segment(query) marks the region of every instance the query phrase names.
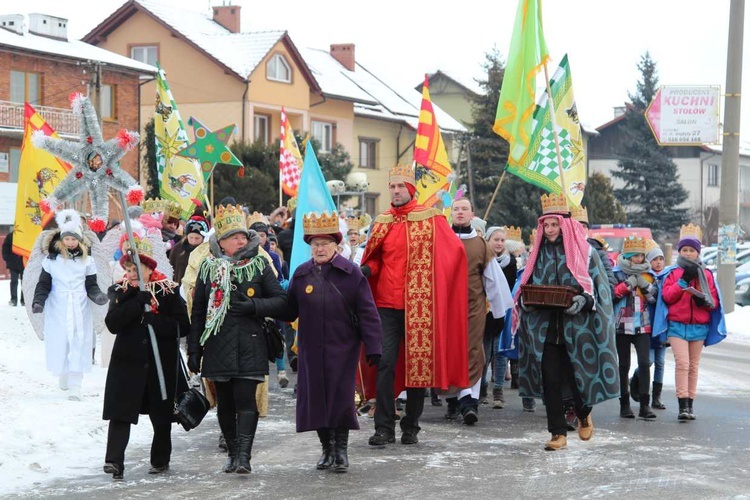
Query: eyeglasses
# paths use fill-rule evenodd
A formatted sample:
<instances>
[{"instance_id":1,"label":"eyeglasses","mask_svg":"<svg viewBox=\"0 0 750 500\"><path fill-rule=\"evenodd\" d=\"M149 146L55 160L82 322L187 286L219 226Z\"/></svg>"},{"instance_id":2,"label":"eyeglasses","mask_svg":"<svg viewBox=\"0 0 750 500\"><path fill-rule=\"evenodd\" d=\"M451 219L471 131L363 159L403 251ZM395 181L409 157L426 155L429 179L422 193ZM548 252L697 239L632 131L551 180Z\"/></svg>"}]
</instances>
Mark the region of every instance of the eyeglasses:
<instances>
[{"instance_id":1,"label":"eyeglasses","mask_svg":"<svg viewBox=\"0 0 750 500\"><path fill-rule=\"evenodd\" d=\"M330 241L318 242L313 242L309 245L313 248L321 248L329 245L329 244L336 243L333 241L328 240Z\"/></svg>"}]
</instances>

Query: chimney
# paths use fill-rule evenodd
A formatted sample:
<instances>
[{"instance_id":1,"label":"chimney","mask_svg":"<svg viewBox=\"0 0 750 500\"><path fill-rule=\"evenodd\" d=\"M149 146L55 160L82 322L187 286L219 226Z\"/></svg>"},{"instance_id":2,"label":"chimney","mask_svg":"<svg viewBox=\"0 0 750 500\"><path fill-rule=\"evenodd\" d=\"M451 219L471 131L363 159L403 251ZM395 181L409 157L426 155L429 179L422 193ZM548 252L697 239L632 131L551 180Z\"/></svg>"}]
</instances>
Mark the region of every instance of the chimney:
<instances>
[{"instance_id":1,"label":"chimney","mask_svg":"<svg viewBox=\"0 0 750 500\"><path fill-rule=\"evenodd\" d=\"M8 15L4 15L0 16L0 27L4 28L15 33L23 35L24 31L24 16L20 14L12 14Z\"/></svg>"},{"instance_id":2,"label":"chimney","mask_svg":"<svg viewBox=\"0 0 750 500\"><path fill-rule=\"evenodd\" d=\"M58 40L68 41L67 30L68 19L37 13L29 13L29 33Z\"/></svg>"},{"instance_id":3,"label":"chimney","mask_svg":"<svg viewBox=\"0 0 750 500\"><path fill-rule=\"evenodd\" d=\"M355 44L330 44L330 55L334 58L347 69L350 71L355 71Z\"/></svg>"},{"instance_id":4,"label":"chimney","mask_svg":"<svg viewBox=\"0 0 750 500\"><path fill-rule=\"evenodd\" d=\"M237 5L229 5L215 6L212 7L213 11L213 20L224 27L232 33L240 33L240 10L241 6Z\"/></svg>"},{"instance_id":5,"label":"chimney","mask_svg":"<svg viewBox=\"0 0 750 500\"><path fill-rule=\"evenodd\" d=\"M614 118L620 117L626 113L626 106L618 106L613 108L614 110Z\"/></svg>"}]
</instances>

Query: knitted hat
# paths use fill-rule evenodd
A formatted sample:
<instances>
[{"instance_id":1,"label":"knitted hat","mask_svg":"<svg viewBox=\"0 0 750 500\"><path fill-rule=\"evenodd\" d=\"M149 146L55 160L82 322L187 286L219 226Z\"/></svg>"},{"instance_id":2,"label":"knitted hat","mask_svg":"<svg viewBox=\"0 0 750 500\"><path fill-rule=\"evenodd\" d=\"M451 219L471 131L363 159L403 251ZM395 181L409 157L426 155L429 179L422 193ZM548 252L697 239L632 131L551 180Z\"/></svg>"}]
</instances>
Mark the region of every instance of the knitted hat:
<instances>
[{"instance_id":1,"label":"knitted hat","mask_svg":"<svg viewBox=\"0 0 750 500\"><path fill-rule=\"evenodd\" d=\"M208 231L208 227L205 219L199 216L191 216L188 220L185 226L185 235L193 233L198 234L205 237L205 235Z\"/></svg>"},{"instance_id":2,"label":"knitted hat","mask_svg":"<svg viewBox=\"0 0 750 500\"><path fill-rule=\"evenodd\" d=\"M487 222L484 220L478 217L473 217L470 223L471 227L478 231L480 231L484 234L486 230Z\"/></svg>"},{"instance_id":3,"label":"knitted hat","mask_svg":"<svg viewBox=\"0 0 750 500\"><path fill-rule=\"evenodd\" d=\"M70 209L66 209L58 212L55 218L60 232L60 237L61 239L67 236L72 236L78 239L78 241L83 241L83 235L82 220L80 215L77 211Z\"/></svg>"},{"instance_id":4,"label":"knitted hat","mask_svg":"<svg viewBox=\"0 0 750 500\"><path fill-rule=\"evenodd\" d=\"M646 253L646 262L650 262L649 263L658 257L664 257L663 252L657 243L653 240L649 239L646 243L647 252Z\"/></svg>"},{"instance_id":5,"label":"knitted hat","mask_svg":"<svg viewBox=\"0 0 750 500\"><path fill-rule=\"evenodd\" d=\"M696 238L691 236L687 236L679 240L678 247L678 251L681 250L684 246L688 246L694 249L699 253L701 249L701 245L700 241Z\"/></svg>"}]
</instances>

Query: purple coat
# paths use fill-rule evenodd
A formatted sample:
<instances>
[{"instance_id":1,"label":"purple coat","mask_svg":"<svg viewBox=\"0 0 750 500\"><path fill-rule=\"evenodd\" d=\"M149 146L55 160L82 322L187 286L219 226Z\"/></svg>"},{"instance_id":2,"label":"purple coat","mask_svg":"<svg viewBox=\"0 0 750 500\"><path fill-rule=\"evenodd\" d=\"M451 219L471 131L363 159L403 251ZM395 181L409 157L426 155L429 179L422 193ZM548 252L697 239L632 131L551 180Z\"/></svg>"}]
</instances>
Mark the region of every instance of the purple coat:
<instances>
[{"instance_id":1,"label":"purple coat","mask_svg":"<svg viewBox=\"0 0 750 500\"><path fill-rule=\"evenodd\" d=\"M366 354L381 354L381 321L368 283L358 266L337 254L331 261L319 268L311 260L299 266L295 271L288 290L288 303L292 313L299 316L298 343L298 378L296 416L297 432L328 428L345 427L351 429L359 429L354 401L356 372L360 354L360 344L364 342ZM359 319L361 337L356 334L350 321L349 310L355 312ZM331 283L335 284L341 294L336 291Z\"/></svg>"}]
</instances>

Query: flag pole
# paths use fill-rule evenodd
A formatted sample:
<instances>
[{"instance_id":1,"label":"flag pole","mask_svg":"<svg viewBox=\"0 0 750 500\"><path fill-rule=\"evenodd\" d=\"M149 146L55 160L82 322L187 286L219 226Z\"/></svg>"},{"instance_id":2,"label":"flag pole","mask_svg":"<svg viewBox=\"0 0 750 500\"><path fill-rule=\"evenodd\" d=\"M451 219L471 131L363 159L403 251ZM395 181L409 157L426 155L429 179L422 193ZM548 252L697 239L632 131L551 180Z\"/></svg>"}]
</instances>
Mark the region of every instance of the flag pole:
<instances>
[{"instance_id":1,"label":"flag pole","mask_svg":"<svg viewBox=\"0 0 750 500\"><path fill-rule=\"evenodd\" d=\"M484 214L483 219L486 221L489 215L491 207L493 204L496 197L498 193L505 176L507 169L504 169L500 179L499 180L498 184L495 189Z\"/></svg>"},{"instance_id":2,"label":"flag pole","mask_svg":"<svg viewBox=\"0 0 750 500\"><path fill-rule=\"evenodd\" d=\"M551 124L554 136L560 181L562 192L566 199L568 199L564 175L559 138L556 121L555 109L548 72L547 61L544 64L544 70L548 99L548 103L550 111Z\"/></svg>"}]
</instances>

